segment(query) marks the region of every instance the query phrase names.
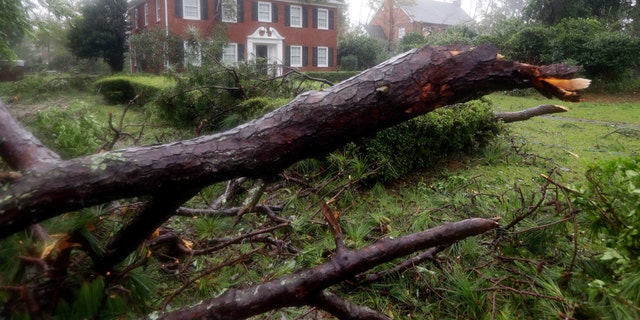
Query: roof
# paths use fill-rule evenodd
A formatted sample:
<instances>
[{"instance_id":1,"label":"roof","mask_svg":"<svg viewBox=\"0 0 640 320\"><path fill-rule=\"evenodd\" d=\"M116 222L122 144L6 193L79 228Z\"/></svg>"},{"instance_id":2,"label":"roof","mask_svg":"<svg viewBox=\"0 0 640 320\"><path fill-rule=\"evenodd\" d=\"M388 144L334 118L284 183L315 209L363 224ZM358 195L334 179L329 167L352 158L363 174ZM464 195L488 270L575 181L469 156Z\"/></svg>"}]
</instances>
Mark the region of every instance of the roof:
<instances>
[{"instance_id":1,"label":"roof","mask_svg":"<svg viewBox=\"0 0 640 320\"><path fill-rule=\"evenodd\" d=\"M472 21L472 19L458 4L429 0L415 0L415 3L409 4L398 4L414 22L419 22L435 24L452 25L457 25L466 23Z\"/></svg>"}]
</instances>

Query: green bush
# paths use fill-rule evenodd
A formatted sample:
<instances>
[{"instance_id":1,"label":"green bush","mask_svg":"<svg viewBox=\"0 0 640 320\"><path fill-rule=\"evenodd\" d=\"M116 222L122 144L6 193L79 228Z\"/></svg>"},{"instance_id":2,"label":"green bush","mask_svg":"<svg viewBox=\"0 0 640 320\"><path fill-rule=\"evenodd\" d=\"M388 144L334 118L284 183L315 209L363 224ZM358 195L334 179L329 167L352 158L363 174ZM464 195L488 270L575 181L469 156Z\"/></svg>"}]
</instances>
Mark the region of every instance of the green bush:
<instances>
[{"instance_id":1,"label":"green bush","mask_svg":"<svg viewBox=\"0 0 640 320\"><path fill-rule=\"evenodd\" d=\"M599 256L595 256L586 271L588 286L586 292L588 299L588 307L614 319L639 319L640 309L628 307L640 305L640 283L637 276L640 271L640 156L633 157L620 158L592 166L587 171L587 185L576 193L572 200L576 208L583 209L586 214L586 224L591 231L594 244L603 246Z\"/></svg>"},{"instance_id":2,"label":"green bush","mask_svg":"<svg viewBox=\"0 0 640 320\"><path fill-rule=\"evenodd\" d=\"M147 76L117 75L103 78L95 82L94 85L99 93L103 95L108 103L113 104L118 104L127 103L139 94L138 104L143 105L148 102L154 100L162 90L166 89L175 83L167 77Z\"/></svg>"},{"instance_id":3,"label":"green bush","mask_svg":"<svg viewBox=\"0 0 640 320\"><path fill-rule=\"evenodd\" d=\"M67 109L62 109L50 108L38 112L34 126L34 133L43 143L57 152L64 158L72 158L91 154L96 152L98 148L104 140L108 130L106 125L96 119L89 113L87 109L81 106Z\"/></svg>"},{"instance_id":4,"label":"green bush","mask_svg":"<svg viewBox=\"0 0 640 320\"><path fill-rule=\"evenodd\" d=\"M372 162L383 163L384 167L373 176L376 180L385 181L397 178L417 168L429 167L438 161L456 154L475 151L487 143L497 134L502 131L502 127L491 111L488 104L480 101L474 101L469 103L443 108L379 132L372 138L367 138L350 144L348 151L354 156Z\"/></svg>"}]
</instances>

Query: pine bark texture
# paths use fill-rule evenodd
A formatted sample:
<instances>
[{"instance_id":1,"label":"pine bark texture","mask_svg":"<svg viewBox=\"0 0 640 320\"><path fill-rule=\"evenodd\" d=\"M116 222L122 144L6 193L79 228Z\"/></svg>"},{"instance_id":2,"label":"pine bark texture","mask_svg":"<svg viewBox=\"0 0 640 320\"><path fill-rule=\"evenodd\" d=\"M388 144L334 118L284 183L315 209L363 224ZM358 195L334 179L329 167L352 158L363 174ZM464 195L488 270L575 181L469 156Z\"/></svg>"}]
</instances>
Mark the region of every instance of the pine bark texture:
<instances>
[{"instance_id":1,"label":"pine bark texture","mask_svg":"<svg viewBox=\"0 0 640 320\"><path fill-rule=\"evenodd\" d=\"M259 177L272 175L300 160L323 155L346 143L444 106L467 101L494 91L533 87L548 97L553 95L566 100L577 100L577 94L556 87L545 80L550 78L571 79L579 69L561 65L537 66L502 60L493 46L457 46L453 47L425 47L402 54L326 90L303 93L286 105L257 119L222 133L167 144L129 148L63 161L48 152L39 142L30 140L28 132L19 128L4 106L0 106L0 155L22 175L0 187L0 238L6 237L36 223L67 212L119 199L166 194L165 190L189 190L185 195L209 184L241 176ZM25 162L14 154L31 154L32 159ZM18 151L21 144L36 151Z\"/></svg>"}]
</instances>

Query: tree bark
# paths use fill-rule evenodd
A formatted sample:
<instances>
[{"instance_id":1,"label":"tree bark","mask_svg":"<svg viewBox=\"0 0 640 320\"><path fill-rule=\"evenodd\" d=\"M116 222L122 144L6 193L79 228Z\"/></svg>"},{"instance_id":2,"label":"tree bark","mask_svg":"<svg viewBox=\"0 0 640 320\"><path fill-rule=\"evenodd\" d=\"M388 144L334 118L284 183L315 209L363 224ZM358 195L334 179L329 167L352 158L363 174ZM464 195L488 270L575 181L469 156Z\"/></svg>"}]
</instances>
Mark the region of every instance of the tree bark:
<instances>
[{"instance_id":1,"label":"tree bark","mask_svg":"<svg viewBox=\"0 0 640 320\"><path fill-rule=\"evenodd\" d=\"M328 306L331 302L325 299L316 300L323 290L373 268L378 265L420 250L457 241L465 238L483 233L498 227L498 223L490 219L475 218L446 224L420 232L392 239L384 238L371 245L356 251L348 251L336 252L328 262L311 269L307 269L267 282L240 289L230 289L219 296L194 306L161 315L154 314L147 319L242 319L280 308L307 305L317 305L328 311L340 314L346 306Z\"/></svg>"},{"instance_id":2,"label":"tree bark","mask_svg":"<svg viewBox=\"0 0 640 320\"><path fill-rule=\"evenodd\" d=\"M547 114L567 112L569 109L563 106L548 104L544 104L531 108L517 111L513 112L494 112L494 115L499 119L506 123L510 123L520 121L524 121L529 119L533 117Z\"/></svg>"},{"instance_id":3,"label":"tree bark","mask_svg":"<svg viewBox=\"0 0 640 320\"><path fill-rule=\"evenodd\" d=\"M0 237L6 237L23 229L29 225L68 212L118 199L158 194L164 190L194 190L213 183L241 176L258 177L271 175L302 159L323 155L346 143L446 105L468 101L494 91L533 87L546 96L555 96L565 100L578 100L577 93L563 89L548 80L572 78L579 68L559 65L537 66L502 60L493 46L456 46L452 47L427 47L402 54L326 90L303 93L283 107L252 121L222 133L161 145L128 148L65 161L61 161L38 148L42 155L35 158L52 160L27 163L21 177L0 187ZM14 159L10 146L26 136L16 127L4 123L13 123L4 106L0 106L0 155L9 162L20 163L20 158Z\"/></svg>"}]
</instances>

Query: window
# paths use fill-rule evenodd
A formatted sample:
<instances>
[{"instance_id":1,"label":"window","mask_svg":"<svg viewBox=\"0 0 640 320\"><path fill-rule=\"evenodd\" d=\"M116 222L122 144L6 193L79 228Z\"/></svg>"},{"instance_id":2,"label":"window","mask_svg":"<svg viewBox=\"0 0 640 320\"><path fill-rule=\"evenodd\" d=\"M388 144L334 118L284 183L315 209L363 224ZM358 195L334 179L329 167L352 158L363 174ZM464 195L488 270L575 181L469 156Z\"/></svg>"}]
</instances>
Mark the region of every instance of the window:
<instances>
[{"instance_id":1,"label":"window","mask_svg":"<svg viewBox=\"0 0 640 320\"><path fill-rule=\"evenodd\" d=\"M139 17L138 10L137 8L135 9L134 10L134 18L133 16L134 24L134 29L138 29L138 21Z\"/></svg>"},{"instance_id":2,"label":"window","mask_svg":"<svg viewBox=\"0 0 640 320\"><path fill-rule=\"evenodd\" d=\"M293 27L302 27L302 7L298 6L290 6L290 12L289 10L290 16L290 26Z\"/></svg>"},{"instance_id":3,"label":"window","mask_svg":"<svg viewBox=\"0 0 640 320\"><path fill-rule=\"evenodd\" d=\"M303 55L302 46L291 46L290 49L290 66L293 67L302 67L303 63Z\"/></svg>"},{"instance_id":4,"label":"window","mask_svg":"<svg viewBox=\"0 0 640 320\"><path fill-rule=\"evenodd\" d=\"M272 18L271 9L271 4L266 2L259 2L258 5L258 21L263 22L271 22L271 16Z\"/></svg>"},{"instance_id":5,"label":"window","mask_svg":"<svg viewBox=\"0 0 640 320\"><path fill-rule=\"evenodd\" d=\"M199 20L200 18L200 5L199 7L200 1L198 0L183 0L183 18L186 19L195 20Z\"/></svg>"},{"instance_id":6,"label":"window","mask_svg":"<svg viewBox=\"0 0 640 320\"><path fill-rule=\"evenodd\" d=\"M236 43L232 43L224 46L223 49L222 58L222 62L225 64L235 64L238 60L237 51L238 46Z\"/></svg>"},{"instance_id":7,"label":"window","mask_svg":"<svg viewBox=\"0 0 640 320\"><path fill-rule=\"evenodd\" d=\"M329 14L327 9L318 9L317 12L317 28L320 29L325 29L325 30L329 29Z\"/></svg>"},{"instance_id":8,"label":"window","mask_svg":"<svg viewBox=\"0 0 640 320\"><path fill-rule=\"evenodd\" d=\"M405 27L400 27L398 30L398 39L402 39L405 36L406 32L406 31Z\"/></svg>"},{"instance_id":9,"label":"window","mask_svg":"<svg viewBox=\"0 0 640 320\"><path fill-rule=\"evenodd\" d=\"M161 7L160 0L156 0L155 2L156 6L156 22L159 22L161 19Z\"/></svg>"},{"instance_id":10,"label":"window","mask_svg":"<svg viewBox=\"0 0 640 320\"><path fill-rule=\"evenodd\" d=\"M184 62L185 66L191 65L192 66L201 66L201 49L199 44L191 42L185 41L184 44Z\"/></svg>"},{"instance_id":11,"label":"window","mask_svg":"<svg viewBox=\"0 0 640 320\"><path fill-rule=\"evenodd\" d=\"M328 47L318 47L317 50L317 66L320 67L328 67L329 56L328 53Z\"/></svg>"},{"instance_id":12,"label":"window","mask_svg":"<svg viewBox=\"0 0 640 320\"><path fill-rule=\"evenodd\" d=\"M225 22L233 22L233 23L237 22L237 4L236 0L222 0L221 3L221 11L222 21Z\"/></svg>"},{"instance_id":13,"label":"window","mask_svg":"<svg viewBox=\"0 0 640 320\"><path fill-rule=\"evenodd\" d=\"M149 9L148 11L149 7L148 9L148 3L145 3L144 6L144 25L147 26L148 24L148 17Z\"/></svg>"}]
</instances>

